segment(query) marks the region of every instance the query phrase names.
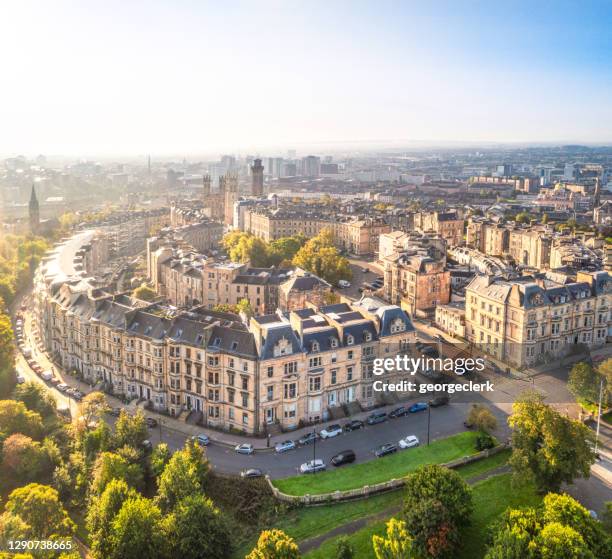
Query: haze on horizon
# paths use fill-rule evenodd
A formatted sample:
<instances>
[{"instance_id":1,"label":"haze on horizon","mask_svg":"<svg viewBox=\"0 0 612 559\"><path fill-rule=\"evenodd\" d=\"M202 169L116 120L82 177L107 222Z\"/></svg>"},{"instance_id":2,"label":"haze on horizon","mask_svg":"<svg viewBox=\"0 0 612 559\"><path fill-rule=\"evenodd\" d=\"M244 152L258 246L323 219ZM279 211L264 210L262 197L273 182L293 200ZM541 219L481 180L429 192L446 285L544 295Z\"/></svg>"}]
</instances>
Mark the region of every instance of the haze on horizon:
<instances>
[{"instance_id":1,"label":"haze on horizon","mask_svg":"<svg viewBox=\"0 0 612 559\"><path fill-rule=\"evenodd\" d=\"M0 154L189 154L238 150L259 152L318 146L394 146L460 143L612 143L612 7L608 1L564 2L365 2L229 1L225 2L171 1L136 2L59 0L55 2L10 0L4 3L0 27L0 50L3 61L0 77Z\"/></svg>"}]
</instances>

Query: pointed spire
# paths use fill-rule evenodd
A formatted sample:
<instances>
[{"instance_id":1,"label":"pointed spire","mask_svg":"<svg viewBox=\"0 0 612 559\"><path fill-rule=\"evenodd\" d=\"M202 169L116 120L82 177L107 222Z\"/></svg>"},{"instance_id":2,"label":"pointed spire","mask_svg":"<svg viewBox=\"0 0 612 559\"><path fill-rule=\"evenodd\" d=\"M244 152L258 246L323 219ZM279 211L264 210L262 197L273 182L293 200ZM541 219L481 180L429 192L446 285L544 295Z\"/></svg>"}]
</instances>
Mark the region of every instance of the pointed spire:
<instances>
[{"instance_id":1,"label":"pointed spire","mask_svg":"<svg viewBox=\"0 0 612 559\"><path fill-rule=\"evenodd\" d=\"M35 186L33 183L32 186L31 195L29 203L30 208L37 207L38 207L38 202L36 193Z\"/></svg>"}]
</instances>

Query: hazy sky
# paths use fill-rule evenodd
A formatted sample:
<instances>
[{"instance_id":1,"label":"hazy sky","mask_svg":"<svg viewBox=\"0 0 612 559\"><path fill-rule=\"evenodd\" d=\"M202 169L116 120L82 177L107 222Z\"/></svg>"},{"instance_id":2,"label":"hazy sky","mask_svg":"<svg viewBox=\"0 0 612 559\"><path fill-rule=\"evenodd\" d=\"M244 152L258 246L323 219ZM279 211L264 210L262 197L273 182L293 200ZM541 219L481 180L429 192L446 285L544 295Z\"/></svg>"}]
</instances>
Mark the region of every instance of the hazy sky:
<instances>
[{"instance_id":1,"label":"hazy sky","mask_svg":"<svg viewBox=\"0 0 612 559\"><path fill-rule=\"evenodd\" d=\"M93 154L186 154L243 150L270 151L310 145L464 141L577 142L612 142L612 1L484 2L336 1L168 1L3 0L0 15L0 153Z\"/></svg>"}]
</instances>

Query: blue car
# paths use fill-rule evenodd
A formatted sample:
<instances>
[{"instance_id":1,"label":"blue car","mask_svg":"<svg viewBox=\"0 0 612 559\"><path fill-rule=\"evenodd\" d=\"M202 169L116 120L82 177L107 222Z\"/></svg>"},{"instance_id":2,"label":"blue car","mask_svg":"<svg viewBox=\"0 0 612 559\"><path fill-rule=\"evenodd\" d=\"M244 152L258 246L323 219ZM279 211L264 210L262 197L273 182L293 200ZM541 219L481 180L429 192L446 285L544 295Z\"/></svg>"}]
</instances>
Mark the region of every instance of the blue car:
<instances>
[{"instance_id":1,"label":"blue car","mask_svg":"<svg viewBox=\"0 0 612 559\"><path fill-rule=\"evenodd\" d=\"M428 404L423 402L413 404L409 409L410 414L411 413L415 413L423 411L427 409L428 408Z\"/></svg>"}]
</instances>

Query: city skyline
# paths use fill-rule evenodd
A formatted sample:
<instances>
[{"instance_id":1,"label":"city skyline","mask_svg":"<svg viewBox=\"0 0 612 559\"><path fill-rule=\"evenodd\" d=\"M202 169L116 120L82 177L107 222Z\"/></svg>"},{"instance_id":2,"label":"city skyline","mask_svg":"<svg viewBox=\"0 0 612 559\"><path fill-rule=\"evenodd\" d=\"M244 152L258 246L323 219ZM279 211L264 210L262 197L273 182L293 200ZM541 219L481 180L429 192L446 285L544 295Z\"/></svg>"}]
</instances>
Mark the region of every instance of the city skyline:
<instances>
[{"instance_id":1,"label":"city skyline","mask_svg":"<svg viewBox=\"0 0 612 559\"><path fill-rule=\"evenodd\" d=\"M610 11L605 3L497 3L493 6L476 3L394 4L336 3L332 5L270 2L260 8L248 3L171 3L135 4L63 2L55 5L31 2L10 4L0 25L0 47L10 53L0 82L2 89L0 153L7 155L38 152L61 155L185 155L233 151L261 153L296 148L305 151L441 145L564 143L604 144L611 142L612 109L607 101L612 94Z\"/></svg>"}]
</instances>

